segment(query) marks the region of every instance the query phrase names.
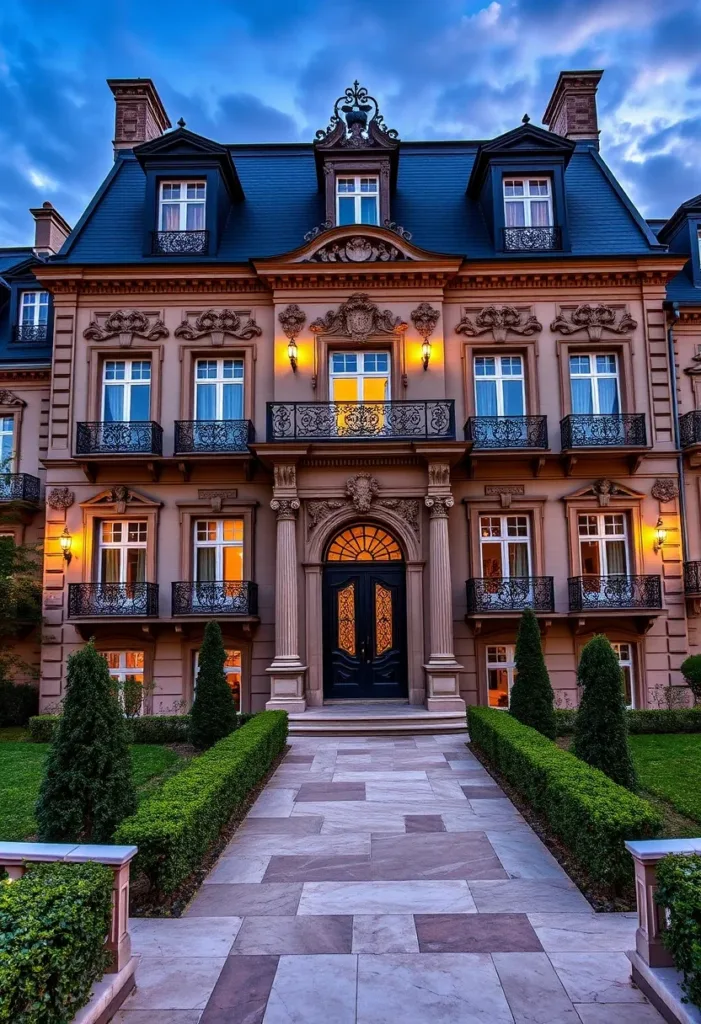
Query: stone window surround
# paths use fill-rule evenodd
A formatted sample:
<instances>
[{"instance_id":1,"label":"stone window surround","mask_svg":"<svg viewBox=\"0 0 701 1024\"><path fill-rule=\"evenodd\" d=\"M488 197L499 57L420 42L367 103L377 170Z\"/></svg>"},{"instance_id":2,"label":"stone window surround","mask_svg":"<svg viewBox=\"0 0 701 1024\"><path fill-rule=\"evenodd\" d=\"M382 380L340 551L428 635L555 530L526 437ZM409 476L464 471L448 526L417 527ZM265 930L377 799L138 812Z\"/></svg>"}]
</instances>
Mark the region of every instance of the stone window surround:
<instances>
[{"instance_id":1,"label":"stone window surround","mask_svg":"<svg viewBox=\"0 0 701 1024\"><path fill-rule=\"evenodd\" d=\"M331 401L329 382L329 362L331 354L335 351L389 352L390 356L390 392L389 401L401 400L404 396L404 383L406 372L406 361L405 340L403 335L394 339L389 339L385 336L370 336L363 346L354 346L350 338L320 334L314 336L314 371L316 378L316 400L320 402Z\"/></svg>"},{"instance_id":2,"label":"stone window surround","mask_svg":"<svg viewBox=\"0 0 701 1024\"><path fill-rule=\"evenodd\" d=\"M254 420L255 363L257 356L256 341L241 341L237 340L230 344L213 347L209 337L204 337L199 341L180 345L178 353L181 367L180 402L180 419L187 421L195 420L194 394L195 390L195 367L197 359L219 359L236 358L243 359L244 365L243 390L243 419Z\"/></svg>"},{"instance_id":3,"label":"stone window surround","mask_svg":"<svg viewBox=\"0 0 701 1024\"><path fill-rule=\"evenodd\" d=\"M336 213L336 177L353 176L377 176L379 186L378 225L382 226L385 220L390 220L390 197L389 192L390 160L387 154L373 156L364 151L361 156L333 157L325 157L324 162L326 218L333 226L337 226ZM371 227L367 225L357 225L358 230ZM348 225L349 230L353 227Z\"/></svg>"},{"instance_id":4,"label":"stone window surround","mask_svg":"<svg viewBox=\"0 0 701 1024\"><path fill-rule=\"evenodd\" d=\"M637 408L634 384L632 354L633 350L633 338L603 338L599 341L590 341L584 337L575 341L570 338L557 340L556 349L560 372L560 405L563 418L572 413L569 365L569 355L586 354L590 355L616 353L619 378L620 404L622 413L632 413L646 411L643 407Z\"/></svg>"},{"instance_id":5,"label":"stone window surround","mask_svg":"<svg viewBox=\"0 0 701 1024\"><path fill-rule=\"evenodd\" d=\"M102 418L102 381L104 362L111 360L151 360L150 420L161 423L161 383L162 365L164 358L164 345L159 342L149 342L139 339L138 346L127 349L112 346L107 348L101 343L87 345L88 379L88 393L85 408L85 419L99 422ZM83 418L73 402L73 418L78 421Z\"/></svg>"},{"instance_id":6,"label":"stone window surround","mask_svg":"<svg viewBox=\"0 0 701 1024\"><path fill-rule=\"evenodd\" d=\"M512 342L500 343L490 342L485 337L465 340L462 347L465 412L465 419L476 416L474 362L475 356L519 356L523 359L524 375L524 390L526 409L526 415L538 415L540 410L539 384L537 371L538 337L526 338L520 337Z\"/></svg>"},{"instance_id":7,"label":"stone window surround","mask_svg":"<svg viewBox=\"0 0 701 1024\"><path fill-rule=\"evenodd\" d=\"M222 636L225 649L235 649L241 652L241 713L248 713L251 708L251 642L232 635L231 626L227 623L221 621ZM185 701L185 713L189 713L194 697L194 655L201 647L202 639L194 640L189 638L181 642L181 670L182 688L181 699ZM205 629L202 624L202 634Z\"/></svg>"},{"instance_id":8,"label":"stone window surround","mask_svg":"<svg viewBox=\"0 0 701 1024\"><path fill-rule=\"evenodd\" d=\"M13 452L10 463L7 467L3 467L2 472L12 473L16 473L20 464L21 442L23 413L25 405L23 400L21 404L5 405L0 405L0 417L12 417L14 422L13 425Z\"/></svg>"},{"instance_id":9,"label":"stone window surround","mask_svg":"<svg viewBox=\"0 0 701 1024\"><path fill-rule=\"evenodd\" d=\"M194 543L193 539L194 521L202 519L214 520L229 519L243 519L243 581L255 581L254 555L255 549L255 527L256 511L258 504L257 500L233 499L224 501L221 512L213 512L210 503L206 501L175 502L179 512L181 532L181 543L180 580L189 581L194 580L193 559Z\"/></svg>"},{"instance_id":10,"label":"stone window surround","mask_svg":"<svg viewBox=\"0 0 701 1024\"><path fill-rule=\"evenodd\" d=\"M578 576L582 574L580 558L580 540L578 530L578 516L582 514L615 513L622 513L627 517L628 551L630 576L645 572L644 564L642 497L638 498L629 495L611 496L609 505L602 508L596 496L584 497L580 495L562 499L565 503L568 532L570 576Z\"/></svg>"},{"instance_id":11,"label":"stone window surround","mask_svg":"<svg viewBox=\"0 0 701 1024\"><path fill-rule=\"evenodd\" d=\"M484 516L525 515L529 516L531 571L533 576L547 575L545 568L545 543L544 510L548 498L527 497L513 497L509 509L495 503L494 496L464 499L467 520L469 557L468 578L479 578L482 574L481 563L480 518Z\"/></svg>"},{"instance_id":12,"label":"stone window surround","mask_svg":"<svg viewBox=\"0 0 701 1024\"><path fill-rule=\"evenodd\" d=\"M100 522L105 520L136 521L147 521L146 572L146 582L158 582L157 567L157 551L160 505L142 505L137 503L129 504L123 514L118 513L114 502L93 505L83 505L83 533L84 545L82 561L82 583L95 582L98 577L97 559L99 550L97 532Z\"/></svg>"}]
</instances>

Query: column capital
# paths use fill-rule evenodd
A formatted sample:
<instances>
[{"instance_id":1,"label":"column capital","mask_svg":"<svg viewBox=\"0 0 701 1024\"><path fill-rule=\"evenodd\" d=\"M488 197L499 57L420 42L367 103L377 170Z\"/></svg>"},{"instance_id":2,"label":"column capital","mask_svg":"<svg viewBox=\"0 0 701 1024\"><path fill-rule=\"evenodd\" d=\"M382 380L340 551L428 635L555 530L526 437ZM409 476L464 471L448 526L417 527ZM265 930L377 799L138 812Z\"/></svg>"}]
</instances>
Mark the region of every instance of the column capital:
<instances>
[{"instance_id":1,"label":"column capital","mask_svg":"<svg viewBox=\"0 0 701 1024\"><path fill-rule=\"evenodd\" d=\"M296 498L273 498L270 503L270 507L276 513L277 521L288 520L294 520L300 507L300 501Z\"/></svg>"},{"instance_id":2,"label":"column capital","mask_svg":"<svg viewBox=\"0 0 701 1024\"><path fill-rule=\"evenodd\" d=\"M430 519L448 518L448 510L454 506L454 498L450 495L427 495L424 500L426 506L429 510Z\"/></svg>"}]
</instances>

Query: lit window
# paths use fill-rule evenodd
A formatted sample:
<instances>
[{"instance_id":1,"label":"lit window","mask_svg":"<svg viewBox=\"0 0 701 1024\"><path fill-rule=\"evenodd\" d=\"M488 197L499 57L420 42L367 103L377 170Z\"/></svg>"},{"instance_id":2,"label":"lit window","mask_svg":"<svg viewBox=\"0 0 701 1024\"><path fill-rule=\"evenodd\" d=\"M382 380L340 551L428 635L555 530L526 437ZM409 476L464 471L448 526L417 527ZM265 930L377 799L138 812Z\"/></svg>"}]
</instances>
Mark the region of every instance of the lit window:
<instances>
[{"instance_id":1,"label":"lit window","mask_svg":"<svg viewBox=\"0 0 701 1024\"><path fill-rule=\"evenodd\" d=\"M243 401L244 363L243 359L226 359L198 359L196 363L195 378L195 418L199 421L213 421L243 419Z\"/></svg>"},{"instance_id":2,"label":"lit window","mask_svg":"<svg viewBox=\"0 0 701 1024\"><path fill-rule=\"evenodd\" d=\"M20 326L29 327L45 326L48 322L49 292L34 290L32 291L25 291L21 293L19 313L19 320Z\"/></svg>"},{"instance_id":3,"label":"lit window","mask_svg":"<svg viewBox=\"0 0 701 1024\"><path fill-rule=\"evenodd\" d=\"M107 422L131 422L146 421L150 420L151 364L150 360L105 360L103 374L102 419Z\"/></svg>"},{"instance_id":4,"label":"lit window","mask_svg":"<svg viewBox=\"0 0 701 1024\"><path fill-rule=\"evenodd\" d=\"M159 207L159 230L166 232L203 231L205 227L205 213L206 183L202 181L176 181L174 182L162 182L160 186Z\"/></svg>"},{"instance_id":5,"label":"lit window","mask_svg":"<svg viewBox=\"0 0 701 1024\"><path fill-rule=\"evenodd\" d=\"M241 708L241 651L232 649L225 649L225 657L224 669L226 680L233 694L236 710L240 712ZM193 659L193 698L197 685L197 677L199 669L199 652L195 652Z\"/></svg>"},{"instance_id":6,"label":"lit window","mask_svg":"<svg viewBox=\"0 0 701 1024\"><path fill-rule=\"evenodd\" d=\"M484 579L522 578L530 576L530 542L529 519L527 515L480 516L480 536L482 575Z\"/></svg>"},{"instance_id":7,"label":"lit window","mask_svg":"<svg viewBox=\"0 0 701 1024\"><path fill-rule=\"evenodd\" d=\"M144 582L146 574L146 554L148 529L146 521L123 521L102 521L99 525L99 582L104 583L135 584Z\"/></svg>"},{"instance_id":8,"label":"lit window","mask_svg":"<svg viewBox=\"0 0 701 1024\"><path fill-rule=\"evenodd\" d=\"M196 521L194 525L195 555L194 571L196 582L204 582L225 581L234 582L243 580L243 519L213 519Z\"/></svg>"},{"instance_id":9,"label":"lit window","mask_svg":"<svg viewBox=\"0 0 701 1024\"><path fill-rule=\"evenodd\" d=\"M330 361L330 390L333 401L341 402L358 401L372 402L390 400L390 369L388 352L333 352Z\"/></svg>"},{"instance_id":10,"label":"lit window","mask_svg":"<svg viewBox=\"0 0 701 1024\"><path fill-rule=\"evenodd\" d=\"M633 652L633 645L627 642L614 642L611 645L618 659L622 674L622 682L624 691L626 706L632 709L635 705L634 665Z\"/></svg>"},{"instance_id":11,"label":"lit window","mask_svg":"<svg viewBox=\"0 0 701 1024\"><path fill-rule=\"evenodd\" d=\"M551 183L549 178L505 178L504 183L505 227L552 227L552 206Z\"/></svg>"},{"instance_id":12,"label":"lit window","mask_svg":"<svg viewBox=\"0 0 701 1024\"><path fill-rule=\"evenodd\" d=\"M486 650L488 693L488 703L490 707L508 709L510 702L510 695L516 675L515 656L515 645L489 645Z\"/></svg>"},{"instance_id":13,"label":"lit window","mask_svg":"<svg viewBox=\"0 0 701 1024\"><path fill-rule=\"evenodd\" d=\"M375 225L379 224L379 190L377 177L355 176L351 177L337 177L336 182L336 217L338 225L364 224Z\"/></svg>"},{"instance_id":14,"label":"lit window","mask_svg":"<svg viewBox=\"0 0 701 1024\"><path fill-rule=\"evenodd\" d=\"M134 650L101 652L107 661L110 675L115 682L120 702L127 716L132 717L143 713L144 661L144 652Z\"/></svg>"}]
</instances>

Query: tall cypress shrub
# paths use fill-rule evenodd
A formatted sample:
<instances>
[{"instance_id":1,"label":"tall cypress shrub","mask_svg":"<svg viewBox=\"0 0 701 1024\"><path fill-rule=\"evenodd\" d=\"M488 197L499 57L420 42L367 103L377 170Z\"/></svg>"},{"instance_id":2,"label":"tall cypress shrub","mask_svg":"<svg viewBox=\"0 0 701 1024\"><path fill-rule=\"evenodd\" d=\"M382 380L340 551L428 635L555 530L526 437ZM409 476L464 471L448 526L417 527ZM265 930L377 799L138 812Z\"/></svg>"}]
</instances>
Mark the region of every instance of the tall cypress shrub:
<instances>
[{"instance_id":1,"label":"tall cypress shrub","mask_svg":"<svg viewBox=\"0 0 701 1024\"><path fill-rule=\"evenodd\" d=\"M556 737L556 722L554 708L554 696L542 651L540 631L536 615L531 608L526 608L520 621L515 652L516 677L511 692L510 713L523 724L532 727L551 739Z\"/></svg>"},{"instance_id":2,"label":"tall cypress shrub","mask_svg":"<svg viewBox=\"0 0 701 1024\"><path fill-rule=\"evenodd\" d=\"M220 626L216 621L210 621L206 626L199 656L196 692L190 715L190 742L199 749L207 749L218 741L235 730L237 726L237 714L232 692L227 682L224 668L226 656Z\"/></svg>"},{"instance_id":3,"label":"tall cypress shrub","mask_svg":"<svg viewBox=\"0 0 701 1024\"><path fill-rule=\"evenodd\" d=\"M600 634L593 637L582 650L578 673L578 681L583 691L575 722L573 753L582 760L601 770L614 781L629 789L636 788L636 776L628 744L628 728L621 668L616 655L606 636Z\"/></svg>"},{"instance_id":4,"label":"tall cypress shrub","mask_svg":"<svg viewBox=\"0 0 701 1024\"><path fill-rule=\"evenodd\" d=\"M107 662L90 641L85 647L71 655L68 660L66 693L56 732L47 761L36 809L39 836L42 841L108 843L118 824L136 809L136 799L125 719L111 683Z\"/></svg>"}]
</instances>

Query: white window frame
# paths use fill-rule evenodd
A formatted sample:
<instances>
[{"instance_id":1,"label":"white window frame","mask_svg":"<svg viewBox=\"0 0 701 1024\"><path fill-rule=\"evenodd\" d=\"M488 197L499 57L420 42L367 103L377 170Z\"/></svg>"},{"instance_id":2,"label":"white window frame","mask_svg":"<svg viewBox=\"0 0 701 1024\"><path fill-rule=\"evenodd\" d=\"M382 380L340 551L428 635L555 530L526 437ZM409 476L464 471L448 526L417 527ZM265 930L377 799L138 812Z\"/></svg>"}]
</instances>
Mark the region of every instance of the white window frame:
<instances>
[{"instance_id":1,"label":"white window frame","mask_svg":"<svg viewBox=\"0 0 701 1024\"><path fill-rule=\"evenodd\" d=\"M334 402L334 380L339 379L353 379L357 381L357 402L364 402L364 380L369 379L385 379L387 384L384 399L368 399L370 403L381 401L389 401L391 397L391 356L389 352L384 350L366 352L347 350L331 352L329 359L330 398ZM355 356L357 360L357 367L355 371L349 370L337 371L333 369L333 361L334 355ZM379 355L384 356L387 360L387 371L365 370L365 358Z\"/></svg>"},{"instance_id":2,"label":"white window frame","mask_svg":"<svg viewBox=\"0 0 701 1024\"><path fill-rule=\"evenodd\" d=\"M243 519L236 517L227 517L220 519L209 518L195 519L193 526L193 582L236 582L243 582L244 536L245 523ZM215 555L216 569L214 581L199 581L197 577L197 551L201 549L215 549ZM224 572L224 552L226 548L237 548L241 554L241 579L237 580L226 579ZM224 540L224 526L225 522L237 522L241 524L241 540ZM212 540L206 539L202 540L198 538L198 529L201 524L215 524L216 538Z\"/></svg>"},{"instance_id":3,"label":"white window frame","mask_svg":"<svg viewBox=\"0 0 701 1024\"><path fill-rule=\"evenodd\" d=\"M631 575L631 565L627 516L625 512L579 512L577 518L577 527L579 546L580 573L583 577L587 575L584 571L582 561L582 544L597 542L599 549L599 559L601 570L599 576L603 578L609 575ZM623 541L625 554L626 568L624 574L608 574L607 541ZM595 518L597 522L597 534L581 534L581 521L586 518ZM622 520L623 533L606 533L606 519L612 517Z\"/></svg>"},{"instance_id":4,"label":"white window frame","mask_svg":"<svg viewBox=\"0 0 701 1024\"><path fill-rule=\"evenodd\" d=\"M569 355L569 367L570 380L589 380L591 384L592 406L592 414L601 416L600 407L598 381L615 379L616 383L617 399L619 410L621 409L621 395L619 365L617 353L610 352L574 352ZM602 356L615 359L615 372L603 372L598 370L596 360ZM588 357L590 368L589 372L572 372L572 358ZM570 400L573 404L572 388L570 384Z\"/></svg>"},{"instance_id":5,"label":"white window frame","mask_svg":"<svg viewBox=\"0 0 701 1024\"><path fill-rule=\"evenodd\" d=\"M496 381L497 411L496 415L501 417L506 416L504 396L504 382L521 381L522 406L526 415L526 405L524 360L520 354L506 356L498 355L475 355L473 361L474 392L475 400L475 411L477 418L481 415L478 409L478 400L477 385L479 381ZM503 374L503 361L505 359L519 359L521 364L521 374ZM477 374L478 360L492 359L495 363L495 374Z\"/></svg>"},{"instance_id":6,"label":"white window frame","mask_svg":"<svg viewBox=\"0 0 701 1024\"><path fill-rule=\"evenodd\" d=\"M548 175L528 176L514 176L508 175L503 177L503 192L505 225L507 230L521 227L550 228L554 227L552 193L552 180ZM531 204L535 202L541 203L547 200L548 208L548 225L532 224ZM521 203L524 209L524 225L509 225L507 213L507 205ZM530 189L532 183L547 184L547 193L531 195ZM523 194L507 196L507 186L516 186L523 185Z\"/></svg>"},{"instance_id":7,"label":"white window frame","mask_svg":"<svg viewBox=\"0 0 701 1024\"><path fill-rule=\"evenodd\" d=\"M483 579L487 580L491 578L484 575L484 566L483 549L485 545L500 545L501 550L502 573L500 579L510 579L508 549L510 544L524 544L527 552L528 570L527 577L530 578L532 574L532 560L530 518L527 514L516 514L496 515L487 513L480 516L479 528L480 538L480 567ZM516 520L521 527L525 523L527 533L524 535L508 535L509 520ZM493 528L493 521L498 521L500 532L499 536L483 536L483 530Z\"/></svg>"},{"instance_id":8,"label":"white window frame","mask_svg":"<svg viewBox=\"0 0 701 1024\"><path fill-rule=\"evenodd\" d=\"M0 417L0 474L11 473L16 459L16 418L11 415L4 415ZM10 438L10 449L8 453L3 456L3 451L6 438Z\"/></svg>"},{"instance_id":9,"label":"white window frame","mask_svg":"<svg viewBox=\"0 0 701 1024\"><path fill-rule=\"evenodd\" d=\"M245 370L243 358L230 357L222 358L214 358L198 357L195 362L194 405L195 421L200 422L207 422L198 418L197 391L198 385L202 384L215 385L215 421L224 421L223 409L224 403L224 386L239 386L241 391L240 402L243 419L244 385L244 374ZM198 378L198 367L203 364L211 364L216 363L216 377ZM241 368L241 377L224 377L224 363L230 363Z\"/></svg>"},{"instance_id":10,"label":"white window frame","mask_svg":"<svg viewBox=\"0 0 701 1024\"><path fill-rule=\"evenodd\" d=\"M36 327L48 325L49 301L49 292L41 289L27 289L20 292L19 315L19 325ZM24 317L27 312L31 312L31 316ZM40 315L44 312L44 318ZM28 301L31 296L32 302Z\"/></svg>"},{"instance_id":11,"label":"white window frame","mask_svg":"<svg viewBox=\"0 0 701 1024\"><path fill-rule=\"evenodd\" d=\"M507 672L508 699L507 704L502 709L506 711L510 706L510 696L516 676L515 653L515 644L491 644L486 646L485 652L487 679L487 706L496 707L500 709L498 705L490 705L489 700L489 677L490 669L503 670ZM495 656L490 653L498 651L504 651L506 656L504 661L497 661Z\"/></svg>"},{"instance_id":12,"label":"white window frame","mask_svg":"<svg viewBox=\"0 0 701 1024\"><path fill-rule=\"evenodd\" d=\"M340 198L354 198L354 224L364 224L368 226L379 225L380 203L379 176L375 174L364 174L356 175L339 173L336 178L335 188L336 198L336 224L340 226ZM361 199L374 197L376 218L374 222L362 222L361 217ZM353 190L340 192L340 182L353 182ZM374 190L361 191L363 182L374 182L375 186Z\"/></svg>"},{"instance_id":13,"label":"white window frame","mask_svg":"<svg viewBox=\"0 0 701 1024\"><path fill-rule=\"evenodd\" d=\"M134 549L147 550L148 546L148 520L126 520L106 519L98 521L98 562L97 566L98 582L127 584L127 552ZM119 580L107 581L102 580L103 568L103 561L102 554L103 550L116 550L120 551L119 564ZM104 541L103 527L116 525L122 526L122 536L120 541ZM144 527L144 540L129 540L129 526ZM146 575L147 558L145 559L144 566Z\"/></svg>"},{"instance_id":14,"label":"white window frame","mask_svg":"<svg viewBox=\"0 0 701 1024\"><path fill-rule=\"evenodd\" d=\"M193 231L204 231L205 227L197 229L187 229L187 215L188 207L195 204L203 206L204 210L203 218L206 226L206 213L207 191L205 180L173 179L159 182L158 224L160 232ZM179 227L169 229L164 227L163 215L164 207L179 206ZM177 200L164 197L164 187L179 186L181 198ZM201 197L187 197L187 186L203 187L205 194Z\"/></svg>"},{"instance_id":15,"label":"white window frame","mask_svg":"<svg viewBox=\"0 0 701 1024\"><path fill-rule=\"evenodd\" d=\"M132 422L131 417L132 398L131 394L133 386L144 387L147 383L149 390L149 418L152 395L152 381L153 371L151 359L106 359L103 364L102 381L102 421L106 420L106 393L107 387L116 387L121 386L124 392L122 405L123 411L129 413L121 422ZM123 363L125 367L125 374L124 379L107 379L108 367ZM148 364L149 370L148 378L133 378L135 365L143 366Z\"/></svg>"},{"instance_id":16,"label":"white window frame","mask_svg":"<svg viewBox=\"0 0 701 1024\"><path fill-rule=\"evenodd\" d=\"M634 709L636 705L636 697L635 688L636 684L635 673L635 651L634 644L628 641L618 641L610 643L616 655L623 674L626 667L629 671L630 691L631 701L626 706L631 709ZM622 648L628 648L628 653L627 657L622 656ZM624 686L624 695L625 693L625 684Z\"/></svg>"}]
</instances>

